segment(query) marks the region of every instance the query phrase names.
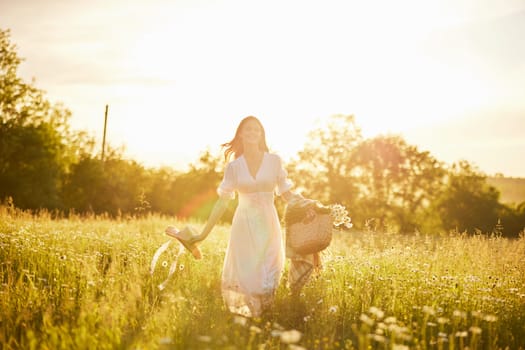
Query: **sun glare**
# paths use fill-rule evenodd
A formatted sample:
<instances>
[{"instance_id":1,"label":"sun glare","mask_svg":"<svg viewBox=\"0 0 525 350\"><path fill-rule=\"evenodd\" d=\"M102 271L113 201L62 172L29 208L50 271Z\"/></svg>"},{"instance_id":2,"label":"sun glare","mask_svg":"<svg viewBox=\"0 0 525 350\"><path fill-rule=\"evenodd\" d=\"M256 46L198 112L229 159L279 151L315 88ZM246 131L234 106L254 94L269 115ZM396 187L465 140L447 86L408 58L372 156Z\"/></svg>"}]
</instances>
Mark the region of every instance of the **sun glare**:
<instances>
[{"instance_id":1,"label":"sun glare","mask_svg":"<svg viewBox=\"0 0 525 350\"><path fill-rule=\"evenodd\" d=\"M192 160L205 149L217 150L220 144L231 138L240 119L248 115L259 116L265 125L270 146L288 158L296 154L307 141L308 133L317 125L315 121L336 114L353 114L365 137L388 133L401 133L446 122L471 109L479 107L492 93L473 68L452 66L429 55L425 38L440 26L440 16L448 23L445 15L438 12L433 16L424 11L422 16L415 18L395 6L389 8L396 16L382 16L371 4L345 11L334 11L334 2L322 9L297 3L304 15L294 18L295 27L290 30L288 17L273 14L272 7L260 5L254 9L233 1L247 13L246 18L239 18L226 6L179 9L170 14L158 13L128 48L128 56L121 68L131 74L131 78L114 87L110 99L111 129L118 144L126 144L129 152L149 164L178 159ZM293 10L283 5L283 13ZM272 17L272 26L265 21Z\"/></svg>"}]
</instances>

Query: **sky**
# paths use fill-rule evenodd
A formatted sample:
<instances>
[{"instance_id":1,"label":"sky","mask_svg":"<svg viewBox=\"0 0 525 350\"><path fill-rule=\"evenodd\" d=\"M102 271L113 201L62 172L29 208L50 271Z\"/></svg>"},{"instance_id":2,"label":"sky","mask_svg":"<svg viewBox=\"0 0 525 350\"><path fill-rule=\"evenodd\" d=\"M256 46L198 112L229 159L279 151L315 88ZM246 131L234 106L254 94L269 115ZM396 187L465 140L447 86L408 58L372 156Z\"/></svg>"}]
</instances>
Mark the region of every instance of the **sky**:
<instances>
[{"instance_id":1,"label":"sky","mask_svg":"<svg viewBox=\"0 0 525 350\"><path fill-rule=\"evenodd\" d=\"M0 5L0 27L11 30L11 39L23 61L18 74L45 92L50 101L63 104L72 112L71 125L102 139L105 106L108 105L107 141L115 147L125 145L125 155L147 166L184 167L206 149L217 155L221 144L231 139L240 120L247 115L257 115L265 127L269 147L287 161L305 146L309 133L335 114L353 114L365 138L382 134L396 134L448 164L465 159L489 175L500 173L506 176L525 177L525 163L522 159L525 147L525 0L373 0L369 1L309 0L148 0L1 0Z\"/></svg>"}]
</instances>

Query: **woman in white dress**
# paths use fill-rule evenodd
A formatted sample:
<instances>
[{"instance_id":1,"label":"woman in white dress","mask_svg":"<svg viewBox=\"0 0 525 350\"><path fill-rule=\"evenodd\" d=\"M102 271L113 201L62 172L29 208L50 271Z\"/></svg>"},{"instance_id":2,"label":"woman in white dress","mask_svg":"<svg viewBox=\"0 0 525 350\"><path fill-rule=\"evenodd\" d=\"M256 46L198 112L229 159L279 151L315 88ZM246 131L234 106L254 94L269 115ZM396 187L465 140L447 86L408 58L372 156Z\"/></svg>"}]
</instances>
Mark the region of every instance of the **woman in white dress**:
<instances>
[{"instance_id":1,"label":"woman in white dress","mask_svg":"<svg viewBox=\"0 0 525 350\"><path fill-rule=\"evenodd\" d=\"M190 232L184 236L182 232L172 234L190 250L197 259L201 257L195 243L204 240L225 211L230 200L238 193L238 203L231 226L231 234L225 257L222 275L222 296L230 312L249 317L260 316L262 311L271 305L284 268L285 252L279 219L274 203L274 195L280 195L287 201L301 197L290 191L291 185L279 156L269 153L265 138L265 131L260 121L256 117L248 116L241 121L232 140L222 145L225 149L224 153L227 163L223 179L217 190L219 197L201 234L194 235ZM234 160L229 161L233 153Z\"/></svg>"}]
</instances>

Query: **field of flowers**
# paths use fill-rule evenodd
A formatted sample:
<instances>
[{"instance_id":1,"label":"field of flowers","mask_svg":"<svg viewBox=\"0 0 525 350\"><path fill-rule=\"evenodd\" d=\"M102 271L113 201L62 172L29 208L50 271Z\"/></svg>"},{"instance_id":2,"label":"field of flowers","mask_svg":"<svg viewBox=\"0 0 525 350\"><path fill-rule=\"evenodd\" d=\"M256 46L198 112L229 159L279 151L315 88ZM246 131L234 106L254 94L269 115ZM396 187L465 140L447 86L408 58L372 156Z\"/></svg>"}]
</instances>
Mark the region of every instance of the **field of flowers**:
<instances>
[{"instance_id":1,"label":"field of flowers","mask_svg":"<svg viewBox=\"0 0 525 350\"><path fill-rule=\"evenodd\" d=\"M172 244L159 258L154 272L150 274L153 253L169 239L163 233L165 226L189 224L158 216L112 220L102 217L71 217L67 219L52 219L48 213L33 215L8 207L0 207L0 347L4 349L498 349L525 349L525 237L515 240L486 236L469 237L456 233L444 235L398 235L374 232L336 232L332 245L323 254L324 269L307 284L298 300L291 299L284 276L273 308L260 319L247 319L230 315L223 306L220 291L220 273L228 236L228 226L219 226L201 246L204 258L198 261L186 253L179 254L178 244ZM173 265L172 278L160 288ZM203 223L189 222L197 228Z\"/></svg>"}]
</instances>

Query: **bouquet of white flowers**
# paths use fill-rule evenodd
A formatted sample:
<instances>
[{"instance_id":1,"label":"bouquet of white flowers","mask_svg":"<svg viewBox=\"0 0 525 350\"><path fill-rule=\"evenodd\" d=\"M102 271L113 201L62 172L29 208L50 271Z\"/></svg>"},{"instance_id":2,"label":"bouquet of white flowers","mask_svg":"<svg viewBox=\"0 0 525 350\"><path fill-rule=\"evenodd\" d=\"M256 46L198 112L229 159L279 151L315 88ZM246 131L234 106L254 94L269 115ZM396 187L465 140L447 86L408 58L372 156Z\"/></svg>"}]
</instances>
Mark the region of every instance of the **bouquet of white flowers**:
<instances>
[{"instance_id":1,"label":"bouquet of white flowers","mask_svg":"<svg viewBox=\"0 0 525 350\"><path fill-rule=\"evenodd\" d=\"M330 214L334 221L333 220L333 225L337 227L342 225L346 228L351 228L353 225L351 221L351 219L348 215L348 211L347 210L343 205L339 204L334 204L329 206L330 210Z\"/></svg>"}]
</instances>

